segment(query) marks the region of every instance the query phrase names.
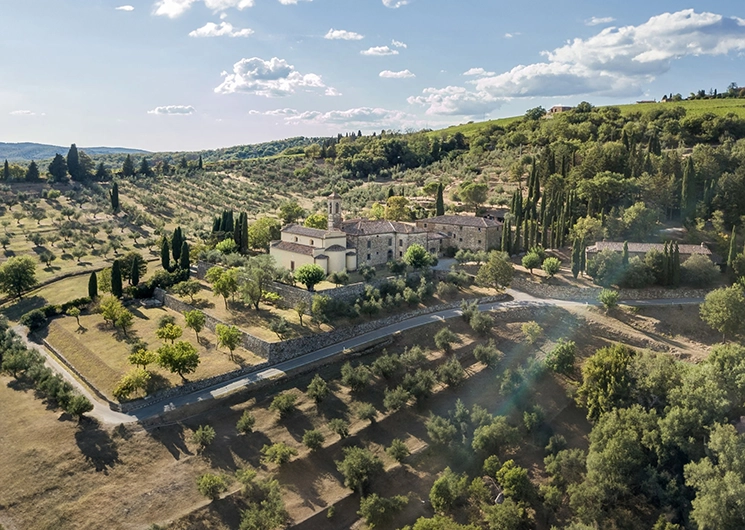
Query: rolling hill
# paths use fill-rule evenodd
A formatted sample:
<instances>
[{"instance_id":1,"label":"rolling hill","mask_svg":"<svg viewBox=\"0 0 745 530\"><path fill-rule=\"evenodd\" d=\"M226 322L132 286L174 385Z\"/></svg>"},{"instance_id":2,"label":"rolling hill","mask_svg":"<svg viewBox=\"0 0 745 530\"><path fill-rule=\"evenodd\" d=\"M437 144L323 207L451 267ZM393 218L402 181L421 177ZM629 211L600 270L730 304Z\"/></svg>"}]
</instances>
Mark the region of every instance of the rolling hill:
<instances>
[{"instance_id":1,"label":"rolling hill","mask_svg":"<svg viewBox=\"0 0 745 530\"><path fill-rule=\"evenodd\" d=\"M7 160L11 162L18 162L34 160L44 160L53 158L58 153L63 155L67 154L69 147L58 146L26 142L20 143L8 143L0 142L0 160ZM120 154L145 154L149 152L143 150L115 147L79 147L91 156L97 155Z\"/></svg>"}]
</instances>

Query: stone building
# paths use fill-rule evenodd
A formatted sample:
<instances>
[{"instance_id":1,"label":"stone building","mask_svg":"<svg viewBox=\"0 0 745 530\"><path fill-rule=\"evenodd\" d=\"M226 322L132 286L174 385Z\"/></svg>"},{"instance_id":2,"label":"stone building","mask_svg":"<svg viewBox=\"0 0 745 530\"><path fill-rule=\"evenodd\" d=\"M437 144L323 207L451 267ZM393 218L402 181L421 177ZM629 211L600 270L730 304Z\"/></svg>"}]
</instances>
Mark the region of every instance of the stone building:
<instances>
[{"instance_id":1,"label":"stone building","mask_svg":"<svg viewBox=\"0 0 745 530\"><path fill-rule=\"evenodd\" d=\"M326 230L305 227L294 223L281 229L281 239L270 244L270 252L279 266L292 270L306 264L318 264L328 274L345 271L355 271L359 265L381 266L392 260L402 259L409 247L414 244L419 244L434 255L439 256L449 247L477 250L489 250L498 246L501 239L502 223L494 219L466 216L443 216L421 220L415 224L385 220L355 219L343 220L340 195L333 193L328 199L328 225Z\"/></svg>"},{"instance_id":2,"label":"stone building","mask_svg":"<svg viewBox=\"0 0 745 530\"><path fill-rule=\"evenodd\" d=\"M442 233L448 240L441 250L449 246L459 249L466 249L474 251L487 251L498 248L500 244L503 224L497 220L478 217L455 215L444 215L441 216L418 220L415 224L420 228L429 232Z\"/></svg>"}]
</instances>

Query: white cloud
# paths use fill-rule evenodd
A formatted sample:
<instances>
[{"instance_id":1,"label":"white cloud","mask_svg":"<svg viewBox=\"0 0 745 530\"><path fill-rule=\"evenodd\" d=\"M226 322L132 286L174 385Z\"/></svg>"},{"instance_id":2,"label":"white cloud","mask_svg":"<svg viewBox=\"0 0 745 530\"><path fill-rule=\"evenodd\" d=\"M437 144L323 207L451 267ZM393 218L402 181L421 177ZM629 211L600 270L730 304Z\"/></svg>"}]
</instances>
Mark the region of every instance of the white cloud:
<instances>
[{"instance_id":1,"label":"white cloud","mask_svg":"<svg viewBox=\"0 0 745 530\"><path fill-rule=\"evenodd\" d=\"M706 56L721 55L745 50L745 20L711 13L697 13L690 9L672 13L666 13L652 17L646 22L637 26L614 27L606 28L588 39L576 39L552 51L543 53L547 60L543 62L518 66L499 75L484 77L475 81L476 91L496 98L519 97L542 97L592 94L617 97L639 95L642 91L642 87L670 69L674 60L689 56Z\"/></svg>"},{"instance_id":2,"label":"white cloud","mask_svg":"<svg viewBox=\"0 0 745 530\"><path fill-rule=\"evenodd\" d=\"M27 110L15 110L17 111L12 111L8 114L15 116L35 116L39 115L39 114L33 111ZM41 115L44 116L43 112Z\"/></svg>"},{"instance_id":3,"label":"white cloud","mask_svg":"<svg viewBox=\"0 0 745 530\"><path fill-rule=\"evenodd\" d=\"M461 75L466 76L476 76L480 77L487 76L492 76L496 73L487 71L483 68L478 68L472 68L468 70Z\"/></svg>"},{"instance_id":4,"label":"white cloud","mask_svg":"<svg viewBox=\"0 0 745 530\"><path fill-rule=\"evenodd\" d=\"M294 5L298 4L300 0L279 0L280 3L284 5ZM311 0L302 0L305 1L313 1Z\"/></svg>"},{"instance_id":5,"label":"white cloud","mask_svg":"<svg viewBox=\"0 0 745 530\"><path fill-rule=\"evenodd\" d=\"M368 56L382 56L397 55L399 54L398 50L394 50L386 46L379 46L375 47L372 47L366 50L359 52L363 55Z\"/></svg>"},{"instance_id":6,"label":"white cloud","mask_svg":"<svg viewBox=\"0 0 745 530\"><path fill-rule=\"evenodd\" d=\"M398 129L408 127L421 127L425 125L413 115L400 111L381 108L361 107L345 110L336 110L327 112L313 111L301 111L291 108L283 108L266 111L251 110L248 114L274 117L283 119L286 124L310 123L323 125L359 127L364 126Z\"/></svg>"},{"instance_id":7,"label":"white cloud","mask_svg":"<svg viewBox=\"0 0 745 530\"><path fill-rule=\"evenodd\" d=\"M403 42L393 39L392 42L392 46L399 48L407 48L407 44L406 44Z\"/></svg>"},{"instance_id":8,"label":"white cloud","mask_svg":"<svg viewBox=\"0 0 745 530\"><path fill-rule=\"evenodd\" d=\"M417 76L407 69L405 70L396 72L388 70L381 71L379 75L381 78L400 79L409 78L413 78Z\"/></svg>"},{"instance_id":9,"label":"white cloud","mask_svg":"<svg viewBox=\"0 0 745 530\"><path fill-rule=\"evenodd\" d=\"M123 5L115 8L115 10L131 12L132 11L135 9L133 6L129 5Z\"/></svg>"},{"instance_id":10,"label":"white cloud","mask_svg":"<svg viewBox=\"0 0 745 530\"><path fill-rule=\"evenodd\" d=\"M229 36L230 37L248 37L255 32L251 29L246 28L242 29L234 28L231 23L223 21L219 24L208 22L203 26L195 30L191 31L188 35L195 38Z\"/></svg>"},{"instance_id":11,"label":"white cloud","mask_svg":"<svg viewBox=\"0 0 745 530\"><path fill-rule=\"evenodd\" d=\"M584 22L588 26L602 25L611 23L615 21L615 18L611 17L594 17L594 16Z\"/></svg>"},{"instance_id":12,"label":"white cloud","mask_svg":"<svg viewBox=\"0 0 745 530\"><path fill-rule=\"evenodd\" d=\"M267 61L257 57L242 59L234 64L232 73L223 72L224 81L213 91L220 94L245 93L268 97L280 97L292 95L299 89L323 89L327 96L339 95L337 91L331 87L327 87L323 82L321 76L312 73L308 74L302 74L296 70L293 65L288 64L286 60L275 57Z\"/></svg>"},{"instance_id":13,"label":"white cloud","mask_svg":"<svg viewBox=\"0 0 745 530\"><path fill-rule=\"evenodd\" d=\"M148 114L161 115L177 115L181 116L194 114L195 110L193 106L171 105L166 106L159 106L154 109L147 112Z\"/></svg>"},{"instance_id":14,"label":"white cloud","mask_svg":"<svg viewBox=\"0 0 745 530\"><path fill-rule=\"evenodd\" d=\"M360 40L364 39L364 36L358 33L345 30L340 30L330 29L324 37L325 39L332 40Z\"/></svg>"},{"instance_id":15,"label":"white cloud","mask_svg":"<svg viewBox=\"0 0 745 530\"><path fill-rule=\"evenodd\" d=\"M423 89L423 96L412 96L407 99L409 104L427 106L426 115L446 115L483 116L498 108L502 104L500 100L484 92L472 92L463 87L449 86L441 89L429 88Z\"/></svg>"},{"instance_id":16,"label":"white cloud","mask_svg":"<svg viewBox=\"0 0 745 530\"><path fill-rule=\"evenodd\" d=\"M171 18L178 17L190 9L192 5L200 1L204 3L207 8L215 12L220 12L230 8L234 8L241 10L254 6L255 0L157 0L154 6L154 14L160 16L167 16Z\"/></svg>"},{"instance_id":17,"label":"white cloud","mask_svg":"<svg viewBox=\"0 0 745 530\"><path fill-rule=\"evenodd\" d=\"M384 6L389 8L396 9L409 3L409 0L382 0Z\"/></svg>"}]
</instances>

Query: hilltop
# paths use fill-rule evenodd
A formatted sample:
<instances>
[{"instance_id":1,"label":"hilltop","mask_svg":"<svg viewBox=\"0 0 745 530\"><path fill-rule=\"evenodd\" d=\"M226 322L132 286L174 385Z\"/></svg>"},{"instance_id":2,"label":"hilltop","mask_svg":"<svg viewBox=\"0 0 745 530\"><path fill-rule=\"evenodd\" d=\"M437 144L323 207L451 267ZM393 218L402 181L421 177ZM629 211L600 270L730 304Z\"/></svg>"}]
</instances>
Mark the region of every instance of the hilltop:
<instances>
[{"instance_id":1,"label":"hilltop","mask_svg":"<svg viewBox=\"0 0 745 530\"><path fill-rule=\"evenodd\" d=\"M35 160L44 160L53 158L57 154L66 154L69 148L65 147L46 144L42 144L29 142L11 143L0 142L0 159L15 162ZM85 152L92 156L118 154L148 154L149 152L144 150L118 147L81 147Z\"/></svg>"}]
</instances>

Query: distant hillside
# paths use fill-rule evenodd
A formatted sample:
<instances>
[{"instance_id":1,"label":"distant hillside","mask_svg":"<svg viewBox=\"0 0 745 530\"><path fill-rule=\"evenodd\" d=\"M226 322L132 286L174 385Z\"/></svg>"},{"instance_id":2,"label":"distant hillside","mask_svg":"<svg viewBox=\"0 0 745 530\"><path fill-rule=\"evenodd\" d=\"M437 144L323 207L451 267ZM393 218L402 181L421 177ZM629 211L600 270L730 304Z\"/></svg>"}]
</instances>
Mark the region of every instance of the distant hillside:
<instances>
[{"instance_id":1,"label":"distant hillside","mask_svg":"<svg viewBox=\"0 0 745 530\"><path fill-rule=\"evenodd\" d=\"M0 160L8 160L11 162L18 162L34 160L44 160L53 158L58 153L63 155L67 154L69 147L56 146L52 145L25 142L23 143L6 143L0 142ZM115 147L79 147L91 156L98 155L123 154L144 154L148 151L134 149Z\"/></svg>"}]
</instances>

